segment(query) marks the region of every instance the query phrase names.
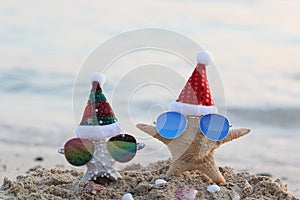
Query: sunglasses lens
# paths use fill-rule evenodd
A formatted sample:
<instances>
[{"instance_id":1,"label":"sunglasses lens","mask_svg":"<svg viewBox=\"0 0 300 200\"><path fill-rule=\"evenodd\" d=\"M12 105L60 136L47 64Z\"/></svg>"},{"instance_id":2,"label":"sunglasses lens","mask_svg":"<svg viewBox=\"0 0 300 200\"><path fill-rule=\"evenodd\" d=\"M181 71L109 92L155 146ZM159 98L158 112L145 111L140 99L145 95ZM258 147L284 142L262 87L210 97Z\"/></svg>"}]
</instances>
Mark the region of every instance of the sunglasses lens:
<instances>
[{"instance_id":1,"label":"sunglasses lens","mask_svg":"<svg viewBox=\"0 0 300 200\"><path fill-rule=\"evenodd\" d=\"M186 127L187 123L187 120L185 116L177 112L168 112L161 114L157 119L156 126L158 133L163 137L167 139L172 139L176 138L181 135L184 131Z\"/></svg>"},{"instance_id":2,"label":"sunglasses lens","mask_svg":"<svg viewBox=\"0 0 300 200\"><path fill-rule=\"evenodd\" d=\"M200 120L200 129L203 134L209 139L215 141L223 140L227 135L229 131L229 127L230 127L228 119L221 115L217 114L210 114L203 116Z\"/></svg>"},{"instance_id":3,"label":"sunglasses lens","mask_svg":"<svg viewBox=\"0 0 300 200\"><path fill-rule=\"evenodd\" d=\"M126 134L121 134L111 138L107 143L107 148L111 156L117 161L123 163L127 162L134 158L135 155L137 150L137 146L135 138L133 136Z\"/></svg>"},{"instance_id":4,"label":"sunglasses lens","mask_svg":"<svg viewBox=\"0 0 300 200\"><path fill-rule=\"evenodd\" d=\"M76 166L80 166L84 165L89 162L92 158L94 153L94 146L91 140L80 138L75 138L66 142L66 143L64 146L64 153L67 161L72 165Z\"/></svg>"}]
</instances>

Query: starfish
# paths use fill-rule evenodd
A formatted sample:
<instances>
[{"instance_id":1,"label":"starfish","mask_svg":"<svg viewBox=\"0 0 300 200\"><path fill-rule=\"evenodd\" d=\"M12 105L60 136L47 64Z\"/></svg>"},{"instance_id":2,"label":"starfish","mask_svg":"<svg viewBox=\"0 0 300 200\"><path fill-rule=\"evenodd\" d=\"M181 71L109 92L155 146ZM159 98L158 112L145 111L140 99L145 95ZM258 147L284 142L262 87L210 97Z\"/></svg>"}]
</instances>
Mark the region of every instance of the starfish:
<instances>
[{"instance_id":1,"label":"starfish","mask_svg":"<svg viewBox=\"0 0 300 200\"><path fill-rule=\"evenodd\" d=\"M209 177L213 182L220 184L225 184L226 182L219 169L216 165L214 159L214 155L215 151L219 146L223 144L231 141L249 133L250 129L241 128L239 129L231 129L228 134L226 138L220 141L212 141L205 137L201 132L199 128L199 117L187 116L188 122L186 129L182 135L175 139L166 139L159 135L157 131L155 126L144 124L137 124L136 126L141 130L166 144L172 155L172 163L167 173L168 175L172 175L177 176L186 171L191 170L198 170Z\"/></svg>"},{"instance_id":2,"label":"starfish","mask_svg":"<svg viewBox=\"0 0 300 200\"><path fill-rule=\"evenodd\" d=\"M121 176L118 171L114 168L114 166L116 162L111 156L108 152L108 151L104 143L100 144L99 143L95 145L95 150L93 158L86 164L87 168L86 172L85 173L80 182L91 181L102 184L108 183L112 181L114 181L121 178Z\"/></svg>"},{"instance_id":3,"label":"starfish","mask_svg":"<svg viewBox=\"0 0 300 200\"><path fill-rule=\"evenodd\" d=\"M95 151L92 159L86 164L87 168L87 169L84 175L80 181L80 183L88 181L93 181L96 183L103 184L112 182L122 178L122 177L119 172L115 169L115 166L116 162L109 153L105 144L104 140L100 140L100 143L96 143L95 146ZM145 146L144 142L140 142L138 143L137 144L137 150L142 150Z\"/></svg>"}]
</instances>

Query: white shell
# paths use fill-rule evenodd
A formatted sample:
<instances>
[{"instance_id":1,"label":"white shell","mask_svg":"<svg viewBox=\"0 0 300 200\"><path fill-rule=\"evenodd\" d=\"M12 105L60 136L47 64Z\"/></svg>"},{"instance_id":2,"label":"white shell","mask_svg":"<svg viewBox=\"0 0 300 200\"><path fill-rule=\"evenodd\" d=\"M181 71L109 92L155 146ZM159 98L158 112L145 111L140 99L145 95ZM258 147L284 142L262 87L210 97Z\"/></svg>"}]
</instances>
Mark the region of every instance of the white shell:
<instances>
[{"instance_id":1,"label":"white shell","mask_svg":"<svg viewBox=\"0 0 300 200\"><path fill-rule=\"evenodd\" d=\"M232 191L229 192L229 194L232 200L240 200L240 195L236 192L232 190Z\"/></svg>"},{"instance_id":2,"label":"white shell","mask_svg":"<svg viewBox=\"0 0 300 200\"><path fill-rule=\"evenodd\" d=\"M220 191L220 187L218 185L214 184L209 186L208 185L207 190L208 192L212 193Z\"/></svg>"},{"instance_id":3,"label":"white shell","mask_svg":"<svg viewBox=\"0 0 300 200\"><path fill-rule=\"evenodd\" d=\"M156 180L155 181L155 185L164 184L168 182L163 179L158 179Z\"/></svg>"},{"instance_id":4,"label":"white shell","mask_svg":"<svg viewBox=\"0 0 300 200\"><path fill-rule=\"evenodd\" d=\"M253 188L247 180L245 180L245 182L244 186L243 191L245 195L249 195L253 193Z\"/></svg>"},{"instance_id":5,"label":"white shell","mask_svg":"<svg viewBox=\"0 0 300 200\"><path fill-rule=\"evenodd\" d=\"M127 193L122 196L122 200L134 200L134 199L131 194L132 193Z\"/></svg>"}]
</instances>

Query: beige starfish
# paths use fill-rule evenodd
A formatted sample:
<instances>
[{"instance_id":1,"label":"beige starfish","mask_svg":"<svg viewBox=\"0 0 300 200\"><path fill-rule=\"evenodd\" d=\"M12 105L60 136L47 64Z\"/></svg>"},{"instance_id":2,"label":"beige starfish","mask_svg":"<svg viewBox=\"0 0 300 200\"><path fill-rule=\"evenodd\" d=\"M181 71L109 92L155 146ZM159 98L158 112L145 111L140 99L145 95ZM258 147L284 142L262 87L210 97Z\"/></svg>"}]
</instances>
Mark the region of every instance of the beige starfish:
<instances>
[{"instance_id":1,"label":"beige starfish","mask_svg":"<svg viewBox=\"0 0 300 200\"><path fill-rule=\"evenodd\" d=\"M232 129L224 140L220 141L212 141L208 139L200 132L199 125L199 117L187 116L188 122L185 132L176 139L166 139L160 136L157 131L155 126L143 124L137 124L137 128L156 138L165 144L169 149L172 155L172 163L167 173L170 175L178 175L185 171L192 170L198 170L209 177L216 183L225 184L226 182L215 163L214 158L214 152L220 145L238 138L250 132L250 129L240 128L242 129Z\"/></svg>"}]
</instances>

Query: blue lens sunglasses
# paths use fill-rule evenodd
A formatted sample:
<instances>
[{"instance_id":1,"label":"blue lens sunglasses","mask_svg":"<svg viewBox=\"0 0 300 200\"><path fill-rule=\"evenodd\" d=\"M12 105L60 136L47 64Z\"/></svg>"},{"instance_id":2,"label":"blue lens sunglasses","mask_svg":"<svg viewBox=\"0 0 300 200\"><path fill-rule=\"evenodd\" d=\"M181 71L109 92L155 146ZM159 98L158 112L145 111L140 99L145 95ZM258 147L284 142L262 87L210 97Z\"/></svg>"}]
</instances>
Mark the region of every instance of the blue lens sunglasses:
<instances>
[{"instance_id":1,"label":"blue lens sunglasses","mask_svg":"<svg viewBox=\"0 0 300 200\"><path fill-rule=\"evenodd\" d=\"M166 112L160 115L157 119L156 124L156 128L159 134L163 137L167 139L174 139L180 136L185 130L187 126L187 117L177 112L169 111L171 112ZM199 126L200 130L204 136L213 141L219 141L224 139L228 135L230 126L229 121L226 117L219 114L209 114L200 116L199 122Z\"/></svg>"}]
</instances>

